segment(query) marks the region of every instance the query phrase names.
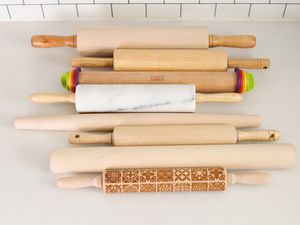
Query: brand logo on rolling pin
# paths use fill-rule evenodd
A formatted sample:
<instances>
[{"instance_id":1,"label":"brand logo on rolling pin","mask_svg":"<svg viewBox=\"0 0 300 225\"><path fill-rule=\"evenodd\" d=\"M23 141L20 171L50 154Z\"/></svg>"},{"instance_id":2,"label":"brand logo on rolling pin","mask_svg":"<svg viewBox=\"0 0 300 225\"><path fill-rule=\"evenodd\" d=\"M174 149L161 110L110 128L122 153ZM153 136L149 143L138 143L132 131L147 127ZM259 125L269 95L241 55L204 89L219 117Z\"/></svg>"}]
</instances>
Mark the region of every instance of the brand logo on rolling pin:
<instances>
[{"instance_id":1,"label":"brand logo on rolling pin","mask_svg":"<svg viewBox=\"0 0 300 225\"><path fill-rule=\"evenodd\" d=\"M153 81L164 81L165 79L163 75L154 75L150 77L150 80Z\"/></svg>"}]
</instances>

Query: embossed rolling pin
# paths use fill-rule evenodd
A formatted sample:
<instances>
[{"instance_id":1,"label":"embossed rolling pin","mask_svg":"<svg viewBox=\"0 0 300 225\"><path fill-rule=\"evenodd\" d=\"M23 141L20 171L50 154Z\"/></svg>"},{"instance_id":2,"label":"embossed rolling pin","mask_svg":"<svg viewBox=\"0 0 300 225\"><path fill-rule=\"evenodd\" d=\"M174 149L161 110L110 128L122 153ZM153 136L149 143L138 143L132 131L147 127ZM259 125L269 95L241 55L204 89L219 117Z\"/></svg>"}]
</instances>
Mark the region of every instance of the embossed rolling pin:
<instances>
[{"instance_id":1,"label":"embossed rolling pin","mask_svg":"<svg viewBox=\"0 0 300 225\"><path fill-rule=\"evenodd\" d=\"M251 35L241 35L223 36L209 35L207 27L147 27L101 27L103 28L89 29L79 29L77 35L67 36L59 36L37 35L32 37L31 42L33 47L43 48L60 47L69 47L76 48L81 55L90 56L111 56L114 49L117 48L159 48L192 49L206 49L210 47L218 47L216 46L243 48L250 48L255 46L256 42L255 36Z\"/></svg>"},{"instance_id":2,"label":"embossed rolling pin","mask_svg":"<svg viewBox=\"0 0 300 225\"><path fill-rule=\"evenodd\" d=\"M89 84L78 85L76 89L76 93L60 94L37 93L31 96L31 101L39 103L55 103L64 102L75 103L75 105L77 112L195 112L196 108L196 103L207 102L219 102L232 103L242 101L242 95L237 93L200 94L195 92L195 86L186 84L150 84L146 85L140 84L116 84L112 85L106 84L103 85Z\"/></svg>"},{"instance_id":3,"label":"embossed rolling pin","mask_svg":"<svg viewBox=\"0 0 300 225\"><path fill-rule=\"evenodd\" d=\"M245 141L275 141L279 139L280 135L278 131L274 130L267 130L245 131L237 130L233 125L161 125L159 126L121 126L115 127L112 133L74 133L69 136L69 143L74 144L96 144L94 143L111 144L114 146L144 146L167 145L186 145L209 144L232 144Z\"/></svg>"},{"instance_id":4,"label":"embossed rolling pin","mask_svg":"<svg viewBox=\"0 0 300 225\"><path fill-rule=\"evenodd\" d=\"M229 169L283 169L290 168L295 164L296 158L295 148L290 144L235 144L231 145L197 145L175 146L145 146L123 147L93 147L58 149L51 152L50 157L50 168L53 173L78 173L101 172L106 169L123 168L151 168L174 167L212 167L216 165Z\"/></svg>"},{"instance_id":5,"label":"embossed rolling pin","mask_svg":"<svg viewBox=\"0 0 300 225\"><path fill-rule=\"evenodd\" d=\"M68 90L75 92L77 84L194 84L197 92L204 93L221 93L232 92L243 93L252 90L254 86L254 79L252 74L237 68L236 67L235 72L212 72L190 71L116 71L108 71L104 70L94 71L83 71L78 67L77 67L61 75L61 82L63 87Z\"/></svg>"},{"instance_id":6,"label":"embossed rolling pin","mask_svg":"<svg viewBox=\"0 0 300 225\"><path fill-rule=\"evenodd\" d=\"M103 190L103 192L110 193L146 192L172 192L217 191L223 191L227 189L227 187L233 184L261 185L270 183L271 179L271 175L267 173L251 172L245 173L231 173L221 167L209 167L207 168L197 167L191 168L154 168L132 169L112 169L103 171L101 174L87 174L61 178L57 182L58 187L66 189L73 189L89 187L95 187Z\"/></svg>"},{"instance_id":7,"label":"embossed rolling pin","mask_svg":"<svg viewBox=\"0 0 300 225\"><path fill-rule=\"evenodd\" d=\"M181 125L208 124L229 124L239 128L248 127L257 127L261 124L261 119L259 115L235 114L214 114L192 113L155 113L157 114L149 113L104 113L102 114L78 114L30 117L20 117L15 119L14 124L16 129L48 130L65 130L98 131L112 131L117 126L129 126L152 125Z\"/></svg>"},{"instance_id":8,"label":"embossed rolling pin","mask_svg":"<svg viewBox=\"0 0 300 225\"><path fill-rule=\"evenodd\" d=\"M82 57L72 59L72 67L111 67L116 71L225 71L229 68L233 68L237 67L253 69L267 69L270 65L269 59L257 58L244 58L228 59L226 52L222 51L196 50L195 49L191 50L175 49L171 50L167 49L115 49L112 58Z\"/></svg>"}]
</instances>

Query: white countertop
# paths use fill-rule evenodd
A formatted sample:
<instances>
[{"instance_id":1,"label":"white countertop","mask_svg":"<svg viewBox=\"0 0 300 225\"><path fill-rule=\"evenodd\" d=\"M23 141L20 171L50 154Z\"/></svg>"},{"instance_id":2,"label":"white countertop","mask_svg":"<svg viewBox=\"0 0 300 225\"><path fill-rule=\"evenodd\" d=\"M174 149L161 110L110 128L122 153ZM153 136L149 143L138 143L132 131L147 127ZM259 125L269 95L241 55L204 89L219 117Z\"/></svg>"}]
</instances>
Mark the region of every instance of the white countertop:
<instances>
[{"instance_id":1,"label":"white countertop","mask_svg":"<svg viewBox=\"0 0 300 225\"><path fill-rule=\"evenodd\" d=\"M56 188L55 183L57 176L50 173L48 166L48 154L54 148L67 147L67 132L29 131L13 129L13 119L18 116L48 115L74 113L74 107L70 105L36 105L28 101L28 97L31 93L44 91L53 92L64 92L59 83L60 74L70 69L70 58L78 53L73 49L32 49L30 43L30 36L36 34L53 34L64 35L73 34L77 27L88 26L106 25L114 22L81 23L61 22L29 23L0 23L0 37L1 81L0 98L1 102L0 113L1 122L0 127L1 142L0 173L0 224L21 225L19 224L42 225L54 224L71 225L103 224L108 225L120 224L137 225L170 224L174 225L185 224L223 224L237 225L269 224L276 225L283 224L294 225L299 224L300 192L299 164L292 170L270 171L274 175L272 184L265 186L248 186L236 185L221 193L168 193L107 195L95 189L63 190ZM229 49L229 55L239 57L270 57L272 65L269 71L253 71L256 81L255 89L250 93L244 94L244 102L234 105L215 105L211 104L201 105L201 112L261 114L262 118L262 128L281 130L281 143L293 143L298 149L300 145L299 131L300 121L300 89L300 23L280 23L248 22L244 23L226 22L209 22L205 23L177 22L183 25L208 25L210 33L223 34L254 34L257 38L257 48L245 50ZM113 24L126 24L130 22L116 22ZM142 24L137 22L130 24Z\"/></svg>"}]
</instances>

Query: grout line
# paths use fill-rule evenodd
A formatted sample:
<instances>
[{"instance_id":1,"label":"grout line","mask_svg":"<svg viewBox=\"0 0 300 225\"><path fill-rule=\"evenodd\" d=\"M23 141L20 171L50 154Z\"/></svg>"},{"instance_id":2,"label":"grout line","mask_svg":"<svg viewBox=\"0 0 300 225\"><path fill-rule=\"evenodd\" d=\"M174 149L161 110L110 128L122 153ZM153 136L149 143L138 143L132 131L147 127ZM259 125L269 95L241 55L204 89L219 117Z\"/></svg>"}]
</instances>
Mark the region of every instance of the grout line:
<instances>
[{"instance_id":1,"label":"grout line","mask_svg":"<svg viewBox=\"0 0 300 225\"><path fill-rule=\"evenodd\" d=\"M77 17L78 19L79 17L78 5L76 3L75 5Z\"/></svg>"},{"instance_id":2,"label":"grout line","mask_svg":"<svg viewBox=\"0 0 300 225\"><path fill-rule=\"evenodd\" d=\"M112 18L114 18L113 9L113 4L112 3L110 4L111 8L111 14Z\"/></svg>"},{"instance_id":3,"label":"grout line","mask_svg":"<svg viewBox=\"0 0 300 225\"><path fill-rule=\"evenodd\" d=\"M285 4L285 6L282 17L283 19L285 16L286 11L287 7L287 4Z\"/></svg>"},{"instance_id":4,"label":"grout line","mask_svg":"<svg viewBox=\"0 0 300 225\"><path fill-rule=\"evenodd\" d=\"M148 14L147 9L148 5L149 4L145 3L145 18L149 17L148 16Z\"/></svg>"},{"instance_id":5,"label":"grout line","mask_svg":"<svg viewBox=\"0 0 300 225\"><path fill-rule=\"evenodd\" d=\"M22 0L23 4L24 6L25 4L25 2L26 1Z\"/></svg>"},{"instance_id":6,"label":"grout line","mask_svg":"<svg viewBox=\"0 0 300 225\"><path fill-rule=\"evenodd\" d=\"M10 21L12 19L10 11L8 5L6 5L7 10L9 17Z\"/></svg>"},{"instance_id":7,"label":"grout line","mask_svg":"<svg viewBox=\"0 0 300 225\"><path fill-rule=\"evenodd\" d=\"M180 18L182 18L182 3L180 3Z\"/></svg>"},{"instance_id":8,"label":"grout line","mask_svg":"<svg viewBox=\"0 0 300 225\"><path fill-rule=\"evenodd\" d=\"M40 5L43 17L45 20L44 8L43 10L43 5L42 4Z\"/></svg>"},{"instance_id":9,"label":"grout line","mask_svg":"<svg viewBox=\"0 0 300 225\"><path fill-rule=\"evenodd\" d=\"M250 16L252 7L252 3L250 3L248 14L248 19Z\"/></svg>"},{"instance_id":10,"label":"grout line","mask_svg":"<svg viewBox=\"0 0 300 225\"><path fill-rule=\"evenodd\" d=\"M217 9L217 2L215 5L214 17L216 17Z\"/></svg>"}]
</instances>

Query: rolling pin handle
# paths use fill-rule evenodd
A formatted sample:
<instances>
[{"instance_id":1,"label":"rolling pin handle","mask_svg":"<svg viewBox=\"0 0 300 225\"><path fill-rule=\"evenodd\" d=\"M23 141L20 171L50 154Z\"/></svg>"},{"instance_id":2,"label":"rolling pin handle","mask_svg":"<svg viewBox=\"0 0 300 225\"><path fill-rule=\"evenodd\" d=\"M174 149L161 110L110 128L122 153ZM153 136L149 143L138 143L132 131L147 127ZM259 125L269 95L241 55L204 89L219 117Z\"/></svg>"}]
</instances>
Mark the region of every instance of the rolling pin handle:
<instances>
[{"instance_id":1,"label":"rolling pin handle","mask_svg":"<svg viewBox=\"0 0 300 225\"><path fill-rule=\"evenodd\" d=\"M233 103L240 102L242 99L243 98L241 94L237 93L229 93L211 94L204 94L196 93L196 101L197 103L204 102L214 102L229 103Z\"/></svg>"},{"instance_id":2,"label":"rolling pin handle","mask_svg":"<svg viewBox=\"0 0 300 225\"><path fill-rule=\"evenodd\" d=\"M249 69L268 69L270 66L270 60L266 58L260 58L248 59L239 58L235 59L228 59L228 68L233 68L237 67Z\"/></svg>"},{"instance_id":3,"label":"rolling pin handle","mask_svg":"<svg viewBox=\"0 0 300 225\"><path fill-rule=\"evenodd\" d=\"M75 103L75 94L73 93L61 94L43 93L35 93L30 96L30 100L33 102L38 103L63 103L67 102L71 103Z\"/></svg>"},{"instance_id":4,"label":"rolling pin handle","mask_svg":"<svg viewBox=\"0 0 300 225\"><path fill-rule=\"evenodd\" d=\"M111 133L95 134L84 133L78 134L80 133L74 133L76 134L71 134L68 139L69 143L72 144L95 144L99 143L104 144L112 144L112 135Z\"/></svg>"},{"instance_id":5,"label":"rolling pin handle","mask_svg":"<svg viewBox=\"0 0 300 225\"><path fill-rule=\"evenodd\" d=\"M57 184L56 182L57 187L64 189L74 189L90 187L94 187L101 188L102 186L102 175L88 174L84 175L82 175L67 177L65 177L58 179Z\"/></svg>"},{"instance_id":6,"label":"rolling pin handle","mask_svg":"<svg viewBox=\"0 0 300 225\"><path fill-rule=\"evenodd\" d=\"M39 48L44 48L63 47L67 47L76 48L77 46L77 37L76 35L68 36L60 36L36 35L31 37L31 43L32 47Z\"/></svg>"},{"instance_id":7,"label":"rolling pin handle","mask_svg":"<svg viewBox=\"0 0 300 225\"><path fill-rule=\"evenodd\" d=\"M239 35L225 36L209 35L209 46L210 48L215 47L223 47L242 48L251 48L255 47L256 43L256 37L252 35Z\"/></svg>"},{"instance_id":8,"label":"rolling pin handle","mask_svg":"<svg viewBox=\"0 0 300 225\"><path fill-rule=\"evenodd\" d=\"M249 131L240 131L240 129L237 133L238 139L238 141L275 141L279 140L280 136L280 132L277 130L267 130Z\"/></svg>"},{"instance_id":9,"label":"rolling pin handle","mask_svg":"<svg viewBox=\"0 0 300 225\"><path fill-rule=\"evenodd\" d=\"M268 173L262 173L256 172L258 173L229 173L228 176L228 184L239 184L256 185L261 185L270 183L272 178L270 174Z\"/></svg>"}]
</instances>

